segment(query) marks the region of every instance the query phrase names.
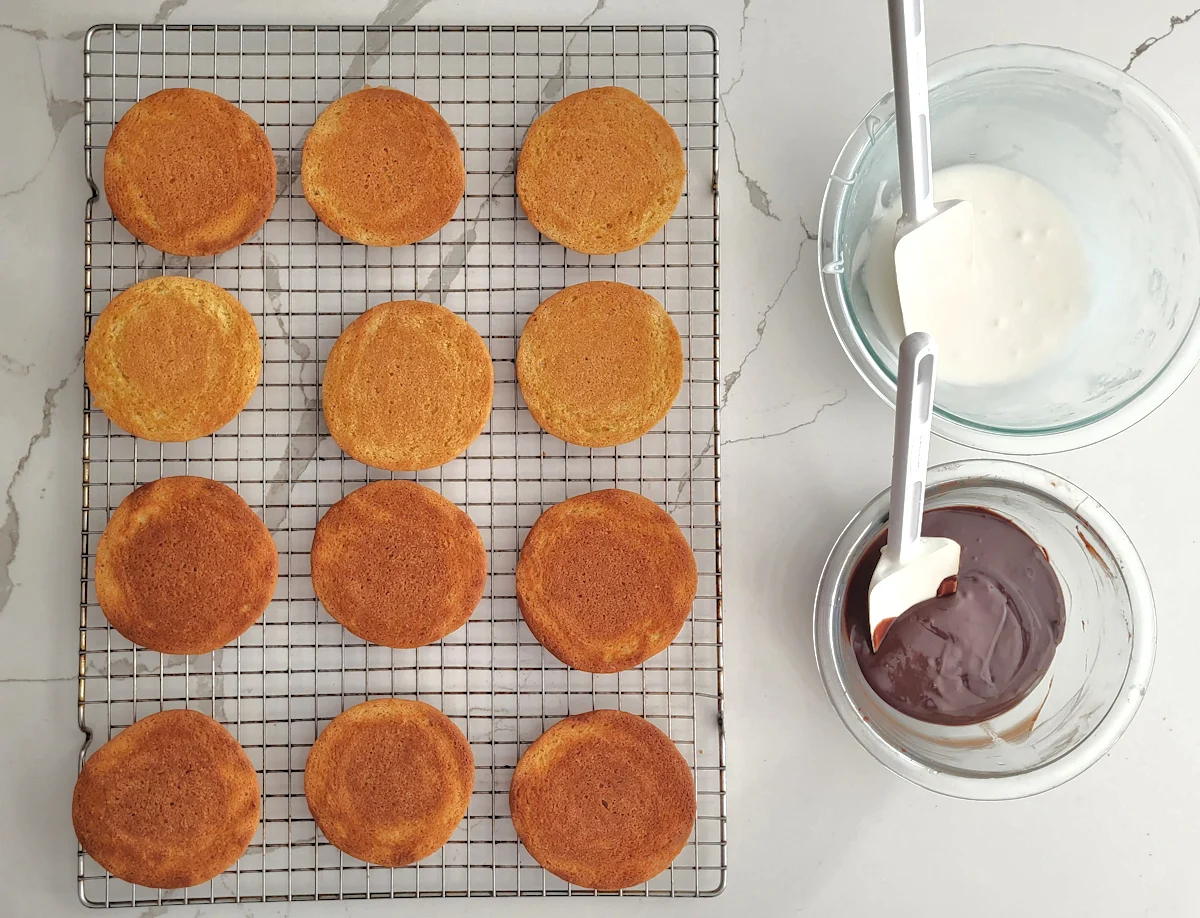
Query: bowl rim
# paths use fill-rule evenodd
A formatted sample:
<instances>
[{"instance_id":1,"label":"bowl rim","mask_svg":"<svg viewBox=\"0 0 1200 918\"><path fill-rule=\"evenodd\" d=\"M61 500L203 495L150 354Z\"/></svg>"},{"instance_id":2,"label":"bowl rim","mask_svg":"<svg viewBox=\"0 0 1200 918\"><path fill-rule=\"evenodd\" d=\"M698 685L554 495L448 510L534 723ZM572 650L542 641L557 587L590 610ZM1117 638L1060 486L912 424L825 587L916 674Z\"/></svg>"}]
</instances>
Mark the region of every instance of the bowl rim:
<instances>
[{"instance_id":1,"label":"bowl rim","mask_svg":"<svg viewBox=\"0 0 1200 918\"><path fill-rule=\"evenodd\" d=\"M836 649L840 642L842 615L831 607L839 579L853 560L849 552L859 540L864 523L886 514L890 488L883 490L858 511L838 536L823 567L814 601L813 642L819 673L830 702L849 732L874 758L897 775L921 787L951 797L978 800L1007 800L1037 795L1061 785L1087 770L1110 750L1130 724L1146 692L1153 668L1156 648L1156 616L1152 590L1143 562L1125 531L1099 502L1064 477L1028 464L1000 459L971 459L940 464L929 469L926 488L950 483L1003 485L1028 490L1058 504L1092 528L1111 551L1131 602L1131 649L1124 680L1109 709L1087 735L1066 752L1043 765L1012 774L986 777L937 770L889 742L869 723L850 698L844 675L846 663Z\"/></svg>"},{"instance_id":2,"label":"bowl rim","mask_svg":"<svg viewBox=\"0 0 1200 918\"><path fill-rule=\"evenodd\" d=\"M1163 404L1185 381L1200 360L1200 308L1192 316L1175 352L1148 382L1122 402L1092 417L1069 424L1031 430L997 427L972 422L934 406L933 431L937 435L966 447L1007 455L1035 455L1069 451L1103 441L1135 425ZM861 336L844 294L842 253L837 246L843 215L842 210L862 159L873 142L872 133L887 120L876 113L892 109L893 92L883 94L854 128L839 153L824 190L818 226L820 280L826 311L842 349L865 382L891 407L895 406L896 381L893 373L880 363ZM930 64L930 85L941 85L987 69L1060 69L1096 81L1138 100L1157 117L1190 176L1200 212L1200 148L1183 122L1165 102L1132 75L1087 55L1059 47L1031 44L994 44L959 52Z\"/></svg>"}]
</instances>

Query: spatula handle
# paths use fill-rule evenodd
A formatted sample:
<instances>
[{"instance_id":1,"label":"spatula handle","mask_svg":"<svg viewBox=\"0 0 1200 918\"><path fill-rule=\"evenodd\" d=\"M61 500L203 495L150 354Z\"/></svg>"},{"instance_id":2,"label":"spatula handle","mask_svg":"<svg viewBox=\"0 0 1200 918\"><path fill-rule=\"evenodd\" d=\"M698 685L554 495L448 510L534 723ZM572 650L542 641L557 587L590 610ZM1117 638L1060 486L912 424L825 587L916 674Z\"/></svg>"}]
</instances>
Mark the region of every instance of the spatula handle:
<instances>
[{"instance_id":1,"label":"spatula handle","mask_svg":"<svg viewBox=\"0 0 1200 918\"><path fill-rule=\"evenodd\" d=\"M936 214L933 192L926 49L924 29L923 0L889 0L889 13L902 206L902 222L921 224Z\"/></svg>"},{"instance_id":2,"label":"spatula handle","mask_svg":"<svg viewBox=\"0 0 1200 918\"><path fill-rule=\"evenodd\" d=\"M927 333L912 333L904 339L899 350L896 414L887 548L891 557L900 564L907 563L920 536L932 419L937 353L935 340Z\"/></svg>"}]
</instances>

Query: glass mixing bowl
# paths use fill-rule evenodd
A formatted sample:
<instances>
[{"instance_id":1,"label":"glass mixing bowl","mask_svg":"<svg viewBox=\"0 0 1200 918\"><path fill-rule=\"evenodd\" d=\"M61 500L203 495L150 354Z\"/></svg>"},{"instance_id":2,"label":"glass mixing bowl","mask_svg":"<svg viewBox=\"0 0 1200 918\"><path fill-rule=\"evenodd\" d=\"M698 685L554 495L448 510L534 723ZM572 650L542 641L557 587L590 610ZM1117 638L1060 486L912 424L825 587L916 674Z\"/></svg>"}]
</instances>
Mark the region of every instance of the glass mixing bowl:
<instances>
[{"instance_id":1,"label":"glass mixing bowl","mask_svg":"<svg viewBox=\"0 0 1200 918\"><path fill-rule=\"evenodd\" d=\"M935 169L963 163L992 163L1029 176L1053 191L1075 217L1087 256L1093 302L1070 347L1038 375L1002 386L938 385L934 431L966 446L999 452L1029 454L1077 448L1118 433L1149 414L1181 384L1200 357L1200 154L1187 131L1166 104L1133 78L1095 59L1057 48L1015 45L976 48L930 66L931 127ZM864 118L841 152L824 194L819 232L823 293L832 324L849 358L873 389L894 405L897 342L874 313L861 276L867 248L864 232L898 189L893 97L889 92Z\"/></svg>"},{"instance_id":2,"label":"glass mixing bowl","mask_svg":"<svg viewBox=\"0 0 1200 918\"><path fill-rule=\"evenodd\" d=\"M984 507L1013 521L1045 549L1062 586L1066 605L1066 629L1047 676L1018 707L991 721L965 727L942 727L915 720L891 708L874 693L863 676L848 637L844 609L848 579L869 545L886 530L890 492L884 491L859 512L840 535L823 569L815 603L814 640L819 671L832 704L851 733L873 756L897 774L921 786L951 796L973 799L1010 799L1044 792L1082 773L1109 750L1129 724L1143 699L1153 666L1156 628L1151 587L1135 548L1115 520L1091 497L1060 477L1028 465L998 460L973 460L935 466L928 471L926 509L954 506Z\"/></svg>"}]
</instances>

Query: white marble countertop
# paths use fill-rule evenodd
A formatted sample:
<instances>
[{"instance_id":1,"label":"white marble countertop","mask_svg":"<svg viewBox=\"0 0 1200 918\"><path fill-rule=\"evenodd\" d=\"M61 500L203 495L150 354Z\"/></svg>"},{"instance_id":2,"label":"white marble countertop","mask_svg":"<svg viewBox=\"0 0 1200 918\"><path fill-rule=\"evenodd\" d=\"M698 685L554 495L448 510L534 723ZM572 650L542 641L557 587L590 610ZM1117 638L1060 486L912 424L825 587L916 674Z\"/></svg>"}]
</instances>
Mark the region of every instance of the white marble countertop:
<instances>
[{"instance_id":1,"label":"white marble countertop","mask_svg":"<svg viewBox=\"0 0 1200 918\"><path fill-rule=\"evenodd\" d=\"M81 216L86 193L82 157L82 34L94 21L551 23L702 22L717 27L722 46L722 342L730 871L726 894L712 901L471 901L227 906L181 909L188 916L538 914L927 915L944 906L982 918L1021 915L1196 915L1200 874L1194 867L1200 821L1200 727L1189 641L1200 495L1195 479L1200 378L1194 377L1148 420L1113 440L1079 452L1035 460L1089 490L1119 519L1141 551L1153 583L1159 616L1158 664L1144 705L1123 740L1095 768L1059 790L1023 802L979 804L940 798L895 778L860 749L835 717L818 680L811 644L811 601L821 564L837 531L888 480L891 412L858 378L836 343L821 304L813 234L827 171L855 122L890 84L886 23L882 0L599 0L293 0L0 0L0 291L0 725L0 913L17 918L79 914L69 803L80 739L74 724L81 406ZM1128 69L1200 129L1199 13L1169 0L1008 0L931 0L927 17L931 58L990 42L1027 41L1067 46ZM935 462L968 454L937 441Z\"/></svg>"}]
</instances>

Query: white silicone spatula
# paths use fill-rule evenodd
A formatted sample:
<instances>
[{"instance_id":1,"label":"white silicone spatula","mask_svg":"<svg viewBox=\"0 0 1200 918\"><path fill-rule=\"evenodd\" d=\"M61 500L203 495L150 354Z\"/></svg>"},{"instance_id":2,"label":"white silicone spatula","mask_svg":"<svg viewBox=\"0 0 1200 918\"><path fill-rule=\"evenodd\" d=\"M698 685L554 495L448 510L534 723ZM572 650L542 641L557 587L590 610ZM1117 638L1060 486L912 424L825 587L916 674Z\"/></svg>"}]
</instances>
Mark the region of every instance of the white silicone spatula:
<instances>
[{"instance_id":1,"label":"white silicone spatula","mask_svg":"<svg viewBox=\"0 0 1200 918\"><path fill-rule=\"evenodd\" d=\"M946 285L962 286L964 277L969 277L974 255L974 211L970 201L935 202L934 196L923 0L888 0L902 209L895 236L895 257L897 284L906 332L927 331L924 309L931 297L955 297L955 289L945 289Z\"/></svg>"},{"instance_id":2,"label":"white silicone spatula","mask_svg":"<svg viewBox=\"0 0 1200 918\"><path fill-rule=\"evenodd\" d=\"M952 539L921 537L937 355L934 339L926 333L913 333L904 338L899 351L898 386L887 542L872 577L869 592L869 622L874 650L878 649L891 622L916 604L935 597L943 581L958 574L961 547Z\"/></svg>"}]
</instances>

